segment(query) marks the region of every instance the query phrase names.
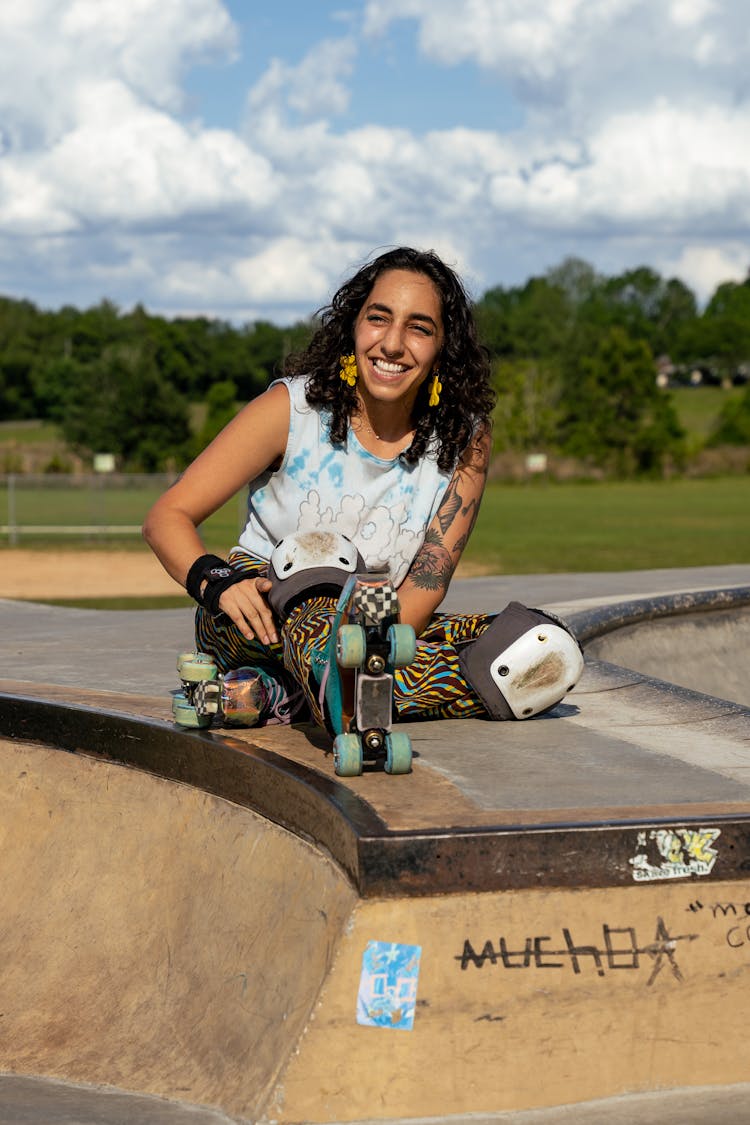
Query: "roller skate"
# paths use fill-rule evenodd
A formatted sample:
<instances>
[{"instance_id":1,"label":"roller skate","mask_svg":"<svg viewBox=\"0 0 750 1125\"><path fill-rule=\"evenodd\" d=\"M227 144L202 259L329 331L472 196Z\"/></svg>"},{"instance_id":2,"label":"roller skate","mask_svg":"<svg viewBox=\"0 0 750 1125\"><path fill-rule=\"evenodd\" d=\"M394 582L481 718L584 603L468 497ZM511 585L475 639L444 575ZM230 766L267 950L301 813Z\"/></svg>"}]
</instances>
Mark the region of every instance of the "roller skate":
<instances>
[{"instance_id":1,"label":"roller skate","mask_svg":"<svg viewBox=\"0 0 750 1125\"><path fill-rule=\"evenodd\" d=\"M410 772L412 757L411 739L404 731L392 730L394 670L412 663L416 652L416 639L413 627L397 623L398 597L388 574L366 572L352 575L343 588L335 610L329 641L318 670L325 701L325 710L334 738L334 765L337 776L359 776L365 763L382 759L386 773L402 774Z\"/></svg>"},{"instance_id":2,"label":"roller skate","mask_svg":"<svg viewBox=\"0 0 750 1125\"><path fill-rule=\"evenodd\" d=\"M181 653L177 661L177 669L182 689L172 695L172 713L174 721L180 726L188 728L208 728L220 712L221 678L217 666L210 655L199 652Z\"/></svg>"},{"instance_id":3,"label":"roller skate","mask_svg":"<svg viewBox=\"0 0 750 1125\"><path fill-rule=\"evenodd\" d=\"M182 689L173 696L172 711L175 722L182 727L202 729L220 723L227 726L252 727L263 725L286 724L308 716L302 691L290 696L281 683L273 682L260 671L253 668L242 668L220 673L213 657L203 652L182 653L178 658L177 667Z\"/></svg>"},{"instance_id":4,"label":"roller skate","mask_svg":"<svg viewBox=\"0 0 750 1125\"><path fill-rule=\"evenodd\" d=\"M411 766L411 742L406 732L392 731L394 670L412 663L417 648L413 627L397 623L398 597L388 574L368 572L354 544L343 536L332 532L290 534L276 545L270 559L269 574L272 584L267 600L283 624L306 599L322 593L337 597L330 636L324 650L312 655L312 672L319 689L320 710L334 739L334 766L338 776L356 776L362 773L364 762L383 759L386 772L394 774L408 773Z\"/></svg>"}]
</instances>

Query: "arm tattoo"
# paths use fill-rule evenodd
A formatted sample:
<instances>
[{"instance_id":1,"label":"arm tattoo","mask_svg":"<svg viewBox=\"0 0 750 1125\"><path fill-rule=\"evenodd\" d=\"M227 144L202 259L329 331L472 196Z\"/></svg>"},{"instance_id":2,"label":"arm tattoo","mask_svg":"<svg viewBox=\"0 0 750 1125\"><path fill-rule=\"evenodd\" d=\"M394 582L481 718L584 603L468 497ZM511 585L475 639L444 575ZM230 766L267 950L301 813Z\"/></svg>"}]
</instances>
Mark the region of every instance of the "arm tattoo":
<instances>
[{"instance_id":1,"label":"arm tattoo","mask_svg":"<svg viewBox=\"0 0 750 1125\"><path fill-rule=\"evenodd\" d=\"M453 566L450 555L435 532L428 531L423 544L413 561L409 571L409 576L416 587L420 589L434 591L441 590L446 591L453 571Z\"/></svg>"},{"instance_id":2,"label":"arm tattoo","mask_svg":"<svg viewBox=\"0 0 750 1125\"><path fill-rule=\"evenodd\" d=\"M458 489L458 480L454 479L450 482L443 499L438 509L437 517L443 536L445 536L454 520L459 513L463 516L470 514L469 530L460 542L464 545L476 521L480 503L474 498L464 507L463 499Z\"/></svg>"},{"instance_id":3,"label":"arm tattoo","mask_svg":"<svg viewBox=\"0 0 750 1125\"><path fill-rule=\"evenodd\" d=\"M453 520L461 508L462 501L459 494L456 481L452 480L449 485L438 509L437 517L443 536L447 532Z\"/></svg>"}]
</instances>

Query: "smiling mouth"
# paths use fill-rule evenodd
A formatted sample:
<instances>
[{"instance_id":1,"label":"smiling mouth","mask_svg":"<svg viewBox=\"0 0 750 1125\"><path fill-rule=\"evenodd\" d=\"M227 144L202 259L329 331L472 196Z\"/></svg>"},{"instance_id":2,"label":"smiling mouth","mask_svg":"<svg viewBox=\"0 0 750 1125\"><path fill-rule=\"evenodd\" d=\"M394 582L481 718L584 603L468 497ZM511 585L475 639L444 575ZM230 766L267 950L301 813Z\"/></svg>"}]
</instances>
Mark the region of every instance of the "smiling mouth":
<instances>
[{"instance_id":1,"label":"smiling mouth","mask_svg":"<svg viewBox=\"0 0 750 1125\"><path fill-rule=\"evenodd\" d=\"M374 369L379 373L388 376L395 376L400 375L408 370L408 365L389 362L380 358L374 358L372 362Z\"/></svg>"}]
</instances>

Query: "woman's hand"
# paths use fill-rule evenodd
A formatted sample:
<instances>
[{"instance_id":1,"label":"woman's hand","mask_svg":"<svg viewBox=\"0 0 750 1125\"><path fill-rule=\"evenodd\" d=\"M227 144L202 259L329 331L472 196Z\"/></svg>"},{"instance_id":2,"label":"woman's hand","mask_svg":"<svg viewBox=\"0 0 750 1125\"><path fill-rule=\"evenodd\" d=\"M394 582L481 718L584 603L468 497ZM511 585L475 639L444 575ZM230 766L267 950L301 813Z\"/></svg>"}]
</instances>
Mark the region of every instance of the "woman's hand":
<instances>
[{"instance_id":1,"label":"woman's hand","mask_svg":"<svg viewBox=\"0 0 750 1125\"><path fill-rule=\"evenodd\" d=\"M219 607L233 622L245 638L249 640L257 639L265 645L278 642L278 635L274 616L266 596L272 585L268 577L254 576L244 581L235 583L224 591L219 600Z\"/></svg>"}]
</instances>

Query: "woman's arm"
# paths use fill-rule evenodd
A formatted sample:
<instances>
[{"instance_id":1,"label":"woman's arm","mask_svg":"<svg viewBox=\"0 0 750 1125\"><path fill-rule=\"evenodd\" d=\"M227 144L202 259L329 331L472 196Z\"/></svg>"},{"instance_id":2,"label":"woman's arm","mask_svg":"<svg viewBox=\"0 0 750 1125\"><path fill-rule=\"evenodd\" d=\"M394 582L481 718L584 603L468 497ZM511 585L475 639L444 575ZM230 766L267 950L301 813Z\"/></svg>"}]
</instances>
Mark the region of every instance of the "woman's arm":
<instances>
[{"instance_id":1,"label":"woman's arm","mask_svg":"<svg viewBox=\"0 0 750 1125\"><path fill-rule=\"evenodd\" d=\"M206 551L197 529L201 523L250 481L281 460L285 452L289 426L289 397L285 386L279 383L246 405L185 471L176 483L164 493L148 512L143 528L144 537L170 575L184 586L191 565ZM264 579L251 579L226 589L221 598L221 609L231 617L250 640L256 634L266 643L276 637L273 616L263 596L270 584Z\"/></svg>"},{"instance_id":2,"label":"woman's arm","mask_svg":"<svg viewBox=\"0 0 750 1125\"><path fill-rule=\"evenodd\" d=\"M413 625L418 636L422 632L445 595L449 584L475 523L486 482L490 450L490 432L484 430L475 436L456 468L436 514L427 530L424 541L398 591L401 621Z\"/></svg>"}]
</instances>

